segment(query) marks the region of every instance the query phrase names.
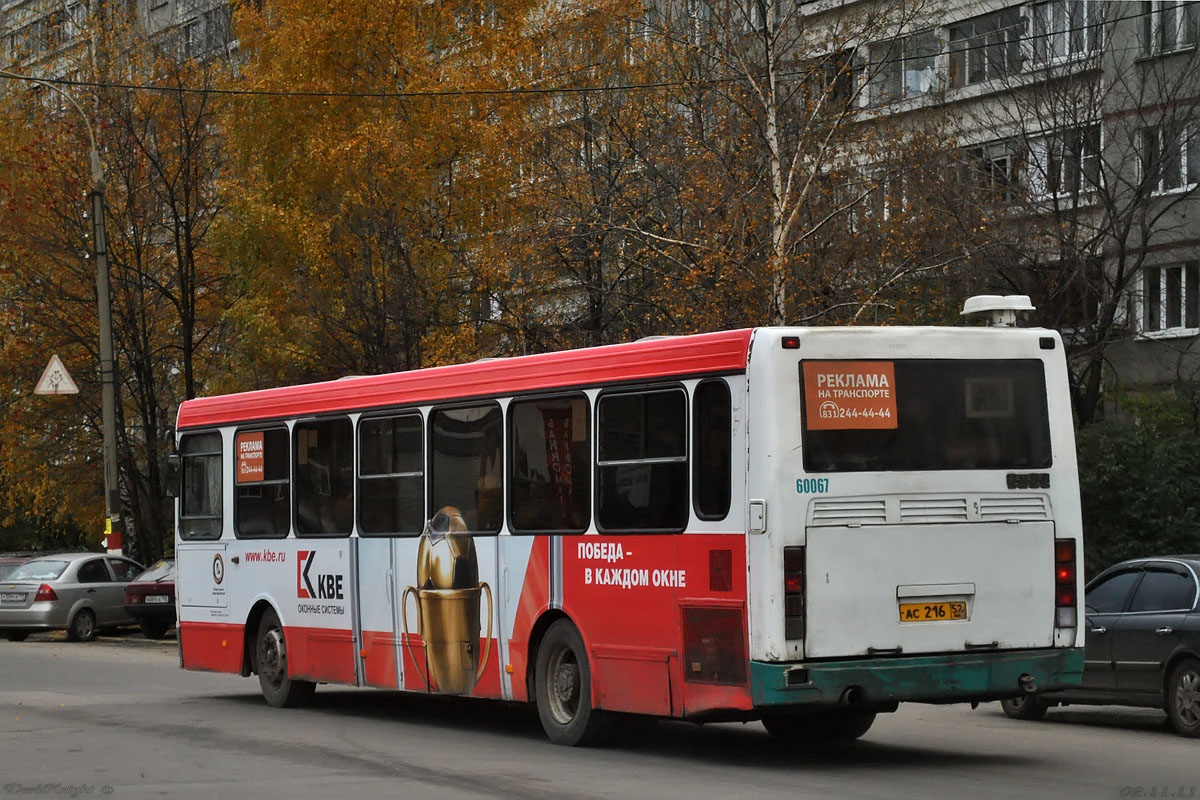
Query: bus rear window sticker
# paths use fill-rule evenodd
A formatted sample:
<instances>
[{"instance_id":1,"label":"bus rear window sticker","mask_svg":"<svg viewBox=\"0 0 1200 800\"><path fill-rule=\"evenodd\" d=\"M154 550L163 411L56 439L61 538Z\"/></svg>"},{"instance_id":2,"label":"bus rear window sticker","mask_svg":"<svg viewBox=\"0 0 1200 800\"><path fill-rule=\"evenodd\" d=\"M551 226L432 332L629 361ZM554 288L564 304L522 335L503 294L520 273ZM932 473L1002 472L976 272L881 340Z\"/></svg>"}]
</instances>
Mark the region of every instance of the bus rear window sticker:
<instances>
[{"instance_id":1,"label":"bus rear window sticker","mask_svg":"<svg viewBox=\"0 0 1200 800\"><path fill-rule=\"evenodd\" d=\"M805 361L803 367L806 426L808 430L893 429L898 428L895 388L894 363L890 361Z\"/></svg>"}]
</instances>

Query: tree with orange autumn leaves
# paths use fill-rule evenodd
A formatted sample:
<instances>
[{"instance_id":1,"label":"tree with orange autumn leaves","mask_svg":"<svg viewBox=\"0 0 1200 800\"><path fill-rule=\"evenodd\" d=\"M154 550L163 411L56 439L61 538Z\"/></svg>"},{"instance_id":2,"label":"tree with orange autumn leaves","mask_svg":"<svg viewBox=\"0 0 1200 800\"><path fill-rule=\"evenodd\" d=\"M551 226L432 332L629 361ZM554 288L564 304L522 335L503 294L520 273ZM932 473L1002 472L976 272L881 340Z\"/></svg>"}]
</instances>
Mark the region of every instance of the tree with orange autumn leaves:
<instances>
[{"instance_id":1,"label":"tree with orange autumn leaves","mask_svg":"<svg viewBox=\"0 0 1200 800\"><path fill-rule=\"evenodd\" d=\"M37 515L40 528L71 532L61 544L96 546L105 528L99 403L97 296L88 201L90 130L102 155L118 398L119 512L125 522L125 552L146 561L159 557L170 545L173 528L162 472L178 403L204 384L222 342L220 312L227 286L205 243L211 222L220 213L213 179L221 161L210 94L180 88L212 87L228 67L217 60L200 61L180 51L177 40L151 37L124 18L122 10L99 7L65 56L89 88L7 80L0 122L0 309L5 325L0 346L6 369L0 372L6 403L0 414L0 497L10 519ZM31 391L50 354L59 354L80 387L79 395L44 398ZM157 92L133 92L108 86L157 80Z\"/></svg>"}]
</instances>

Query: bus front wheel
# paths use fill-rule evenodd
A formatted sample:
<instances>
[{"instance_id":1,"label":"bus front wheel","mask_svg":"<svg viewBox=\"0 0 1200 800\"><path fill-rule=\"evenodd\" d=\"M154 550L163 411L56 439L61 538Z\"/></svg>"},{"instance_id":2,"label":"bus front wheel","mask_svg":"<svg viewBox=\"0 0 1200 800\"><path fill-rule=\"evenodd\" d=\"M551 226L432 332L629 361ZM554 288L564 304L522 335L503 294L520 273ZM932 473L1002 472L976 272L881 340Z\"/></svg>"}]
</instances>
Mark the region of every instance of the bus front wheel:
<instances>
[{"instance_id":1,"label":"bus front wheel","mask_svg":"<svg viewBox=\"0 0 1200 800\"><path fill-rule=\"evenodd\" d=\"M584 746L601 744L612 735L616 723L613 715L592 707L590 667L582 638L570 620L560 619L550 626L537 652L535 675L535 700L542 726L552 743L569 746Z\"/></svg>"},{"instance_id":2,"label":"bus front wheel","mask_svg":"<svg viewBox=\"0 0 1200 800\"><path fill-rule=\"evenodd\" d=\"M314 695L315 683L288 677L287 649L283 630L276 613L269 608L263 615L259 623L255 652L255 663L263 696L272 707L299 707L307 704Z\"/></svg>"}]
</instances>

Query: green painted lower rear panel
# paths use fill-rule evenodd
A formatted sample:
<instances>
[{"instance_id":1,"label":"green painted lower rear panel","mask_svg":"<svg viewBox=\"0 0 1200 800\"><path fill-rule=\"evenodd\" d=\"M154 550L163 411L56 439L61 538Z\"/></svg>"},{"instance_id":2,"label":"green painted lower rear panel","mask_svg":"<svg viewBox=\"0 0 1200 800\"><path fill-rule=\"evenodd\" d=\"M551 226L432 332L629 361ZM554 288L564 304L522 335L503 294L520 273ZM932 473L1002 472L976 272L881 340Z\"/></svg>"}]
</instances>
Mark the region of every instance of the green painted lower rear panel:
<instances>
[{"instance_id":1,"label":"green painted lower rear panel","mask_svg":"<svg viewBox=\"0 0 1200 800\"><path fill-rule=\"evenodd\" d=\"M751 687L755 706L808 705L825 705L837 703L848 688L858 687L860 701L869 704L886 704L890 702L963 702L993 700L1020 694L1020 678L1030 676L1039 691L1078 686L1082 678L1083 648L1047 649L951 654L923 656L871 657L833 661L779 663L751 661Z\"/></svg>"}]
</instances>

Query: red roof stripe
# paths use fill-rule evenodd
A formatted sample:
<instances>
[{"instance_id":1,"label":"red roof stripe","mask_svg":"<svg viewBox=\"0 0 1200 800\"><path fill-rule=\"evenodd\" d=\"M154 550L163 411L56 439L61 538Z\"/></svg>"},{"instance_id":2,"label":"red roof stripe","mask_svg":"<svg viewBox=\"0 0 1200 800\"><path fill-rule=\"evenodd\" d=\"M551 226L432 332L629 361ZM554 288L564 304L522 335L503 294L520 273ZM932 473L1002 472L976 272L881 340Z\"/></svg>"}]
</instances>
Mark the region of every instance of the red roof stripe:
<instances>
[{"instance_id":1,"label":"red roof stripe","mask_svg":"<svg viewBox=\"0 0 1200 800\"><path fill-rule=\"evenodd\" d=\"M177 422L178 430L260 420L275 419L485 396L499 396L565 387L573 387L678 376L745 371L747 365L752 329L701 334L486 361L240 393L186 401L180 406Z\"/></svg>"}]
</instances>

